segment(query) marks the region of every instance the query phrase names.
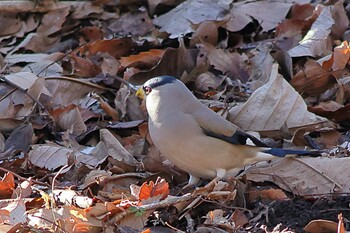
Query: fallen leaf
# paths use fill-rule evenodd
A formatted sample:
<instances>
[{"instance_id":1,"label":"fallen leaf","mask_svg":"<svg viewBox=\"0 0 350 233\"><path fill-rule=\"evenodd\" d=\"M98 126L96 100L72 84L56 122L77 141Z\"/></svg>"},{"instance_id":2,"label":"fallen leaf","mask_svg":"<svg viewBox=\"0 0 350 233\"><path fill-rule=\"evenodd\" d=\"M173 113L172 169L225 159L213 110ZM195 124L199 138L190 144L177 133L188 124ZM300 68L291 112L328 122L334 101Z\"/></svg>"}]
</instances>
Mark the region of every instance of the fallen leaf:
<instances>
[{"instance_id":1,"label":"fallen leaf","mask_svg":"<svg viewBox=\"0 0 350 233\"><path fill-rule=\"evenodd\" d=\"M290 130L309 125L317 124L328 121L325 118L319 117L312 113L307 111L307 106L302 98L293 88L278 73L278 65L274 63L272 70L271 75L267 83L256 90L250 97L245 104L237 107L232 107L229 112L228 119L246 131L257 131L263 134L268 134L272 133L278 135L280 130L285 127Z\"/></svg>"},{"instance_id":2,"label":"fallen leaf","mask_svg":"<svg viewBox=\"0 0 350 233\"><path fill-rule=\"evenodd\" d=\"M175 8L167 13L160 16L154 19L153 22L157 26L161 27L161 31L164 31L170 34L169 38L175 38L183 36L189 33L194 32L190 24L198 24L204 21L209 20L222 20L228 12L228 7L227 3L224 3L216 0L216 1L207 0L203 1L190 0L184 2L180 4Z\"/></svg>"},{"instance_id":3,"label":"fallen leaf","mask_svg":"<svg viewBox=\"0 0 350 233\"><path fill-rule=\"evenodd\" d=\"M337 232L337 224L336 222L327 220L320 219L318 220L313 220L308 223L304 228L305 231L309 233L313 233L332 232Z\"/></svg>"},{"instance_id":4,"label":"fallen leaf","mask_svg":"<svg viewBox=\"0 0 350 233\"><path fill-rule=\"evenodd\" d=\"M332 69L333 71L337 70L344 69L348 63L350 58L350 49L349 45L347 41L343 41L342 44L334 48L334 51L329 59L330 60L323 61L322 66L323 67L328 70Z\"/></svg>"},{"instance_id":5,"label":"fallen leaf","mask_svg":"<svg viewBox=\"0 0 350 233\"><path fill-rule=\"evenodd\" d=\"M236 3L238 11L245 14L250 16L257 20L261 26L263 31L268 31L274 29L278 24L280 22L285 18L289 11L292 5L291 3L279 1L255 1L251 2L240 2ZM264 9L263 11L260 9Z\"/></svg>"},{"instance_id":6,"label":"fallen leaf","mask_svg":"<svg viewBox=\"0 0 350 233\"><path fill-rule=\"evenodd\" d=\"M14 225L18 223L25 223L27 222L26 215L26 207L24 202L22 198L18 198L11 201L5 206L1 207L0 212L0 221L3 225L5 223L7 224Z\"/></svg>"},{"instance_id":7,"label":"fallen leaf","mask_svg":"<svg viewBox=\"0 0 350 233\"><path fill-rule=\"evenodd\" d=\"M143 183L140 189L139 195L139 199L143 204L143 201L150 198L159 196L159 200L165 199L169 194L169 186L165 179L161 179L159 176L156 181L157 182L150 181L148 185L145 181L145 183Z\"/></svg>"},{"instance_id":8,"label":"fallen leaf","mask_svg":"<svg viewBox=\"0 0 350 233\"><path fill-rule=\"evenodd\" d=\"M13 174L11 173L6 173L5 175L0 182L0 198L3 199L10 198L13 192L15 187L14 178Z\"/></svg>"},{"instance_id":9,"label":"fallen leaf","mask_svg":"<svg viewBox=\"0 0 350 233\"><path fill-rule=\"evenodd\" d=\"M336 77L334 76L332 72L326 70L317 62L315 60L309 59L305 64L303 69L296 73L292 79L290 83L294 88L300 92L305 93L311 96L317 96L325 91L334 85L337 81Z\"/></svg>"},{"instance_id":10,"label":"fallen leaf","mask_svg":"<svg viewBox=\"0 0 350 233\"><path fill-rule=\"evenodd\" d=\"M41 168L45 168L52 171L62 166L67 165L68 165L68 162L69 156L74 155L74 151L71 149L66 148L59 146L45 145L41 145L37 144L32 146L32 150L29 153L29 161L34 165Z\"/></svg>"},{"instance_id":11,"label":"fallen leaf","mask_svg":"<svg viewBox=\"0 0 350 233\"><path fill-rule=\"evenodd\" d=\"M196 63L197 57L199 50L197 49L187 49L182 41L177 49L173 48L166 48L160 61L156 66L151 69L147 71L142 71L134 74L129 77L124 78L134 85L140 85L147 81L150 78L162 75L169 75L180 78L185 72L189 73L196 67Z\"/></svg>"},{"instance_id":12,"label":"fallen leaf","mask_svg":"<svg viewBox=\"0 0 350 233\"><path fill-rule=\"evenodd\" d=\"M153 25L152 21L149 16L147 10L144 8L139 8L138 10L126 13L117 19L113 20L109 23L108 28L111 32L115 34L128 35L139 36L143 36L148 33L153 29Z\"/></svg>"},{"instance_id":13,"label":"fallen leaf","mask_svg":"<svg viewBox=\"0 0 350 233\"><path fill-rule=\"evenodd\" d=\"M12 150L10 152L14 152L18 150L24 152L28 152L29 148L32 144L32 139L34 135L34 131L31 123L27 124L24 124L17 127L10 135L6 141L4 151Z\"/></svg>"},{"instance_id":14,"label":"fallen leaf","mask_svg":"<svg viewBox=\"0 0 350 233\"><path fill-rule=\"evenodd\" d=\"M334 23L330 9L330 7L319 5L317 5L315 11L318 16L316 20L313 24L311 28L305 36L299 43L299 45L293 48L288 51L291 57L296 57L309 56L313 57L320 56L327 54L331 49L331 42L329 36L331 32L331 28Z\"/></svg>"},{"instance_id":15,"label":"fallen leaf","mask_svg":"<svg viewBox=\"0 0 350 233\"><path fill-rule=\"evenodd\" d=\"M306 157L300 158L287 158L280 160L276 160L269 163L260 163L249 168L246 174L248 179L257 182L267 182L265 181L273 182L281 188L296 195L302 196L313 195L320 195L340 192L340 193L349 191L350 187L347 181L349 178L347 174L347 169L350 164L350 160L348 157L344 158L314 157L316 158Z\"/></svg>"}]
</instances>

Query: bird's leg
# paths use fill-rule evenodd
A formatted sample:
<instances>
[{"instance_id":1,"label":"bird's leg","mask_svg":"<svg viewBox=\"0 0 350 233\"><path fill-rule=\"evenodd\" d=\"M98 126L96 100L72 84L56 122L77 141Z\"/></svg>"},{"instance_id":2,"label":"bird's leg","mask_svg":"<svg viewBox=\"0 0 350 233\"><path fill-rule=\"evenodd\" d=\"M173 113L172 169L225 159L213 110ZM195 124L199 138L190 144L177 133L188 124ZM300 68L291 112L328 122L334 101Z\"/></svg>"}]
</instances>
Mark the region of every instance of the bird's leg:
<instances>
[{"instance_id":1,"label":"bird's leg","mask_svg":"<svg viewBox=\"0 0 350 233\"><path fill-rule=\"evenodd\" d=\"M224 169L220 168L216 170L216 174L217 173L215 178L211 180L208 184L205 185L205 189L207 187L209 187L213 186L214 187L217 182L225 177L227 171L225 170L227 169Z\"/></svg>"},{"instance_id":2,"label":"bird's leg","mask_svg":"<svg viewBox=\"0 0 350 233\"><path fill-rule=\"evenodd\" d=\"M225 169L220 168L216 169L216 177L220 179L224 178L226 175L227 170Z\"/></svg>"},{"instance_id":3,"label":"bird's leg","mask_svg":"<svg viewBox=\"0 0 350 233\"><path fill-rule=\"evenodd\" d=\"M190 173L190 177L189 180L188 185L194 186L198 184L200 180L200 178L192 175Z\"/></svg>"},{"instance_id":4,"label":"bird's leg","mask_svg":"<svg viewBox=\"0 0 350 233\"><path fill-rule=\"evenodd\" d=\"M186 185L181 189L183 190L194 187L199 183L200 179L199 177L194 176L190 174L190 177L187 185Z\"/></svg>"}]
</instances>

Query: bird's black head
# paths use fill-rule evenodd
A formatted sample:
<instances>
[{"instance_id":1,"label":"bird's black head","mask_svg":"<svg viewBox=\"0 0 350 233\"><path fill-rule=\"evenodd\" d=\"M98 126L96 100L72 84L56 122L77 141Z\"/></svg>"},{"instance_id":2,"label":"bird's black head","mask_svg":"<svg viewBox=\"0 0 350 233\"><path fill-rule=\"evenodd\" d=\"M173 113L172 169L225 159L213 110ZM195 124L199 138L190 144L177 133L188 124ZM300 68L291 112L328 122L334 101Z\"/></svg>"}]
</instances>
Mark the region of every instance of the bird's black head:
<instances>
[{"instance_id":1,"label":"bird's black head","mask_svg":"<svg viewBox=\"0 0 350 233\"><path fill-rule=\"evenodd\" d=\"M176 82L178 80L174 77L170 76L158 76L160 77L156 77L149 80L142 86L144 93L147 95L154 89L163 85Z\"/></svg>"}]
</instances>

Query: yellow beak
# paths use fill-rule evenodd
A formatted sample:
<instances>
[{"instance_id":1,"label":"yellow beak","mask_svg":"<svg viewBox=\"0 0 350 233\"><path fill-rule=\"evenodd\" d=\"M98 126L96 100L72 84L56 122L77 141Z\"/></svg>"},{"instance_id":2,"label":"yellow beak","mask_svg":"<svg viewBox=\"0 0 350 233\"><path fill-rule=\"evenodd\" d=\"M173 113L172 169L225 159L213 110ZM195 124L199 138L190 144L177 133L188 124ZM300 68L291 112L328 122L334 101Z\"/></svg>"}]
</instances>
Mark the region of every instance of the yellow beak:
<instances>
[{"instance_id":1,"label":"yellow beak","mask_svg":"<svg viewBox=\"0 0 350 233\"><path fill-rule=\"evenodd\" d=\"M137 97L143 100L145 99L145 94L142 88L143 87L141 87L137 89L136 94Z\"/></svg>"}]
</instances>

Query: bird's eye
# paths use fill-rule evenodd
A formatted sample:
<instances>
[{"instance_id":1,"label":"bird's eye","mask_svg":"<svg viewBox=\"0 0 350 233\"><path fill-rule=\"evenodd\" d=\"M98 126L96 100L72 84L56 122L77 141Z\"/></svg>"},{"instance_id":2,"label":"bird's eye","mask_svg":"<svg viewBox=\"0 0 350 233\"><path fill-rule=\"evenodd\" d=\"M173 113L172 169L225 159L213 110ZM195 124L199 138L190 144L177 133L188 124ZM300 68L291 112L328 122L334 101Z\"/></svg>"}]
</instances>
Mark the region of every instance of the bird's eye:
<instances>
[{"instance_id":1,"label":"bird's eye","mask_svg":"<svg viewBox=\"0 0 350 233\"><path fill-rule=\"evenodd\" d=\"M144 86L143 89L143 90L147 96L152 90L152 88L148 86Z\"/></svg>"}]
</instances>

